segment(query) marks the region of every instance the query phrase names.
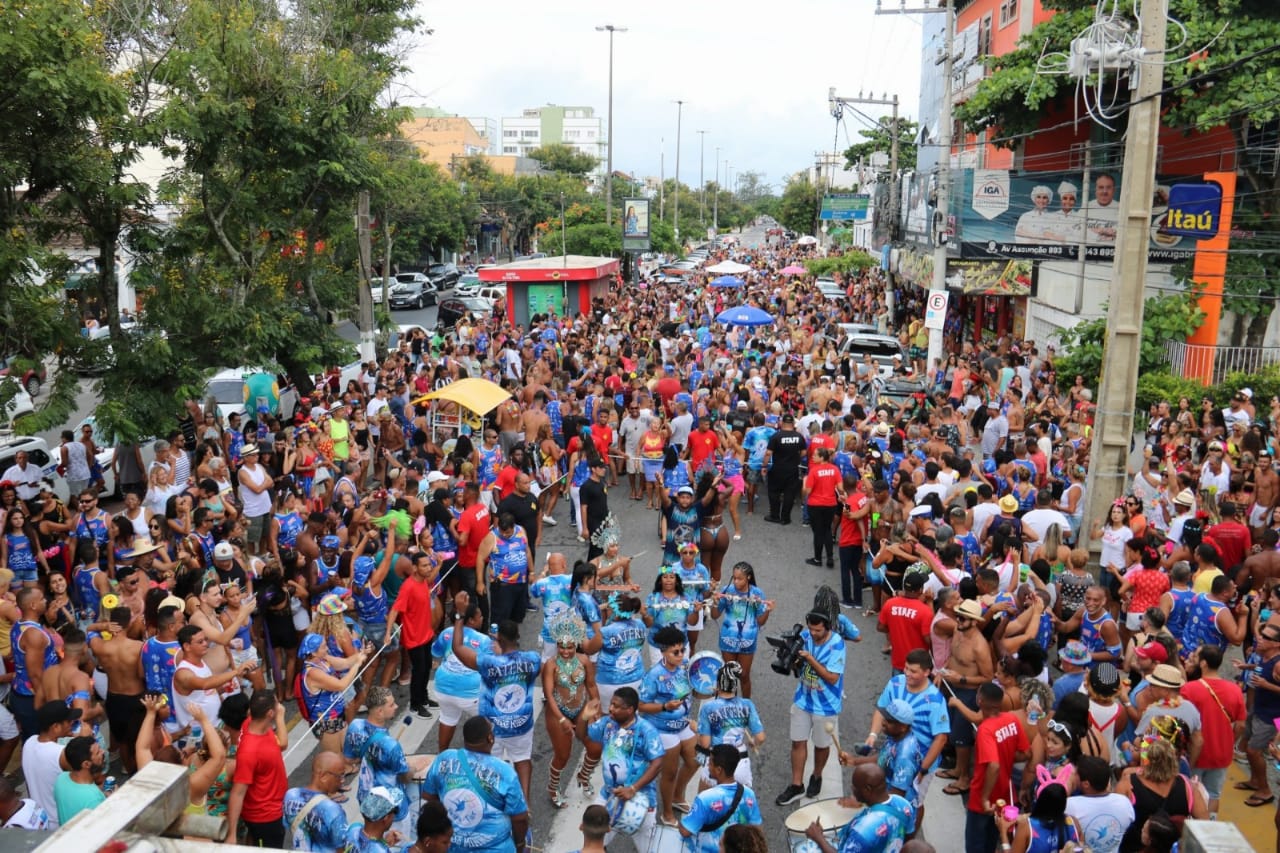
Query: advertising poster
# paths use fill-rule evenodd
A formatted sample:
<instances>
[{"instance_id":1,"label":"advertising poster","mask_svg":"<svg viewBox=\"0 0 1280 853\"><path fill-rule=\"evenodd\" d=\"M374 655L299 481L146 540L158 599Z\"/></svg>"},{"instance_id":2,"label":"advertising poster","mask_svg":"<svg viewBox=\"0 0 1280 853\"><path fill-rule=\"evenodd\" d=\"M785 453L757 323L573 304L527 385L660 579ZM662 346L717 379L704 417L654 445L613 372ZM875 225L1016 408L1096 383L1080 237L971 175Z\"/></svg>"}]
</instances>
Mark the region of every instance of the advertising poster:
<instances>
[{"instance_id":1,"label":"advertising poster","mask_svg":"<svg viewBox=\"0 0 1280 853\"><path fill-rule=\"evenodd\" d=\"M1081 172L1018 173L989 170L966 170L955 174L953 209L958 213L961 258L970 259L1076 260L1083 246L1086 260L1104 262L1113 260L1119 219L1120 173L1093 171L1089 187L1084 187ZM1183 261L1195 254L1195 239L1166 231L1171 184L1187 183L1188 179L1157 179L1148 238L1149 262L1168 264Z\"/></svg>"},{"instance_id":2,"label":"advertising poster","mask_svg":"<svg viewBox=\"0 0 1280 853\"><path fill-rule=\"evenodd\" d=\"M948 259L946 282L948 289L959 291L967 295L1000 296L1034 296L1035 265L1032 261L1018 260L968 260Z\"/></svg>"},{"instance_id":3,"label":"advertising poster","mask_svg":"<svg viewBox=\"0 0 1280 853\"><path fill-rule=\"evenodd\" d=\"M646 198L628 198L623 200L623 250L628 251L646 252L650 247L650 200Z\"/></svg>"}]
</instances>

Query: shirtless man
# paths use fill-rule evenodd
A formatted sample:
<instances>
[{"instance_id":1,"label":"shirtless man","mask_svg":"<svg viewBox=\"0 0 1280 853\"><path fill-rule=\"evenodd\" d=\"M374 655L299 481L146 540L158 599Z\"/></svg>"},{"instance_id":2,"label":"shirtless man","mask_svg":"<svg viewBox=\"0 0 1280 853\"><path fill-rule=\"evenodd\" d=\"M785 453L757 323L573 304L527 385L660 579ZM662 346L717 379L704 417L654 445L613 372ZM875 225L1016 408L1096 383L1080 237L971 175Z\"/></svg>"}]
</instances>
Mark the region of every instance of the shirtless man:
<instances>
[{"instance_id":1,"label":"shirtless man","mask_svg":"<svg viewBox=\"0 0 1280 853\"><path fill-rule=\"evenodd\" d=\"M1258 461L1254 470L1255 504L1250 514L1249 525L1255 529L1268 527L1272 511L1280 497L1280 476L1276 472L1272 464L1272 458L1268 449L1264 447L1258 451Z\"/></svg>"},{"instance_id":2,"label":"shirtless man","mask_svg":"<svg viewBox=\"0 0 1280 853\"><path fill-rule=\"evenodd\" d=\"M128 609L133 616L132 620L127 626L126 631L131 638L140 641L145 639L146 628L145 621L145 595L148 587L144 583L146 575L135 566L120 567L117 572L120 606Z\"/></svg>"},{"instance_id":3,"label":"shirtless man","mask_svg":"<svg viewBox=\"0 0 1280 853\"><path fill-rule=\"evenodd\" d=\"M72 627L66 633L62 660L56 665L45 670L43 677L44 694L50 701L59 700L68 702L69 707L79 709L82 713L79 721L72 730L72 736L92 736L92 723L104 718L104 711L93 699L92 678L81 668L85 660L86 642L84 633Z\"/></svg>"},{"instance_id":4,"label":"shirtless man","mask_svg":"<svg viewBox=\"0 0 1280 853\"><path fill-rule=\"evenodd\" d=\"M1009 404L1006 414L1008 425L1008 433L1007 444L1012 445L1023 439L1025 428L1025 414L1020 395L1012 391L1006 391L1005 397Z\"/></svg>"},{"instance_id":5,"label":"shirtless man","mask_svg":"<svg viewBox=\"0 0 1280 853\"><path fill-rule=\"evenodd\" d=\"M112 737L118 747L126 772L131 775L137 770L134 752L138 731L145 712L141 699L145 691L145 682L141 662L142 642L117 631L108 631L90 637L90 648L107 677L107 693L104 706ZM129 607L116 607L109 612L108 620L116 625L132 625L134 617Z\"/></svg>"},{"instance_id":6,"label":"shirtless man","mask_svg":"<svg viewBox=\"0 0 1280 853\"><path fill-rule=\"evenodd\" d=\"M821 377L819 385L809 391L808 398L808 402L812 409L820 412L825 411L834 391L829 377L825 375Z\"/></svg>"},{"instance_id":7,"label":"shirtless man","mask_svg":"<svg viewBox=\"0 0 1280 853\"><path fill-rule=\"evenodd\" d=\"M1261 591L1267 579L1280 577L1280 553L1275 550L1280 537L1275 529L1267 527L1258 536L1251 555L1245 559L1236 577L1237 586L1242 590Z\"/></svg>"},{"instance_id":8,"label":"shirtless man","mask_svg":"<svg viewBox=\"0 0 1280 853\"><path fill-rule=\"evenodd\" d=\"M544 392L534 394L531 402L521 415L521 428L525 437L531 440L538 435L540 429L544 424L549 425L550 421L545 409L546 396Z\"/></svg>"},{"instance_id":9,"label":"shirtless man","mask_svg":"<svg viewBox=\"0 0 1280 853\"><path fill-rule=\"evenodd\" d=\"M508 458L512 449L519 444L524 444L524 435L520 432L522 416L520 404L514 399L509 399L498 405L495 416L503 458Z\"/></svg>"},{"instance_id":10,"label":"shirtless man","mask_svg":"<svg viewBox=\"0 0 1280 853\"><path fill-rule=\"evenodd\" d=\"M204 587L199 597L199 603L188 622L202 630L210 645L202 661L210 667L214 675L228 672L232 667L230 644L241 627L249 622L256 609L256 599L243 603L232 621L224 627L216 611L224 605L225 598L220 585L215 581L209 581Z\"/></svg>"},{"instance_id":11,"label":"shirtless man","mask_svg":"<svg viewBox=\"0 0 1280 853\"><path fill-rule=\"evenodd\" d=\"M935 677L940 683L945 682L960 702L972 710L977 711L977 686L991 680L994 674L994 665L989 644L980 629L983 619L981 606L974 600L963 600L955 609L955 631L952 638L950 656L946 668L937 670ZM949 708L951 719L951 740L956 752L955 779L944 791L951 794L967 791L971 782L971 758L975 737L975 728L959 709Z\"/></svg>"}]
</instances>

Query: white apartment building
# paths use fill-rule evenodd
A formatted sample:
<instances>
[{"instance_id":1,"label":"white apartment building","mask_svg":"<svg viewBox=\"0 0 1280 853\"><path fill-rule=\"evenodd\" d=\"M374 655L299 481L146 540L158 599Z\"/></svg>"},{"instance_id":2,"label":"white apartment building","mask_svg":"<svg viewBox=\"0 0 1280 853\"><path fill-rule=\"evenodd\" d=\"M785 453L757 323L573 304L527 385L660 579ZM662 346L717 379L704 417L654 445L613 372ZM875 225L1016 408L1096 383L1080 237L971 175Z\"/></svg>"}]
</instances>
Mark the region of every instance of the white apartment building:
<instances>
[{"instance_id":1,"label":"white apartment building","mask_svg":"<svg viewBox=\"0 0 1280 853\"><path fill-rule=\"evenodd\" d=\"M603 178L607 167L608 142L604 119L597 116L593 107L548 105L524 110L520 116L501 118L501 155L527 156L530 151L543 145L558 143L570 146L597 159L597 167L592 173L593 180Z\"/></svg>"}]
</instances>

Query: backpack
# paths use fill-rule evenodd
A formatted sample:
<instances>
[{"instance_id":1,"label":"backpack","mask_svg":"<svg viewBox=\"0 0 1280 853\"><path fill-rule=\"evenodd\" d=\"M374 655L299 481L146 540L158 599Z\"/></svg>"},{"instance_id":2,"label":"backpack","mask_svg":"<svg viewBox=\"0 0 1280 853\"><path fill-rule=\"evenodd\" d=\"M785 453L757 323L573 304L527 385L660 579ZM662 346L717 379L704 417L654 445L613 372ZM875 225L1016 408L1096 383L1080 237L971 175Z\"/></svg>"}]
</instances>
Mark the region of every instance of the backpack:
<instances>
[{"instance_id":1,"label":"backpack","mask_svg":"<svg viewBox=\"0 0 1280 853\"><path fill-rule=\"evenodd\" d=\"M293 693L301 717L305 722L309 724L313 722L308 708L304 699L303 690L303 673L300 669L295 675L293 686Z\"/></svg>"}]
</instances>

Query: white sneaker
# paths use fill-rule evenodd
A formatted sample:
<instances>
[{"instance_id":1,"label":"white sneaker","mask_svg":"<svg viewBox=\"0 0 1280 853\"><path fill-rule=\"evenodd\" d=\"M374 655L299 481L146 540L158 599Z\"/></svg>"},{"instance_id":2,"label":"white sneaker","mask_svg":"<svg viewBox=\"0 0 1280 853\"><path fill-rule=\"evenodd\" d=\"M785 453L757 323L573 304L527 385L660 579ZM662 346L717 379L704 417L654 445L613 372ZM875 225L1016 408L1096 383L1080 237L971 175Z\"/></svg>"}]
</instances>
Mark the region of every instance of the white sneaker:
<instances>
[{"instance_id":1,"label":"white sneaker","mask_svg":"<svg viewBox=\"0 0 1280 853\"><path fill-rule=\"evenodd\" d=\"M550 526L556 526L557 522L554 518L548 515L543 515L542 518L543 523Z\"/></svg>"}]
</instances>

